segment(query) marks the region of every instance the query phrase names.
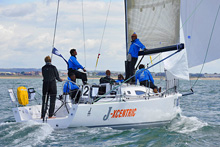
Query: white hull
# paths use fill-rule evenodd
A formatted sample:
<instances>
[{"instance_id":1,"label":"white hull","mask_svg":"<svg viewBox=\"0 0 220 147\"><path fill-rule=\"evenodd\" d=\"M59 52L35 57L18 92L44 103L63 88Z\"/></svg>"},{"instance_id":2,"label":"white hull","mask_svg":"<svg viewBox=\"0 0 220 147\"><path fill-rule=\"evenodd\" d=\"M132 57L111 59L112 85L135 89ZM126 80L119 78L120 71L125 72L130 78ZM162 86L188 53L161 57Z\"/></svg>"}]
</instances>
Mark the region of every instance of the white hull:
<instances>
[{"instance_id":1,"label":"white hull","mask_svg":"<svg viewBox=\"0 0 220 147\"><path fill-rule=\"evenodd\" d=\"M74 104L70 103L70 102L66 104L67 108L63 106L59 110L56 114L56 118L52 119L48 119L44 122L50 124L54 128L80 127L108 127L120 129L129 128L143 128L149 126L154 126L163 125L169 123L180 111L178 104L178 98L181 94L176 93L169 95L157 95L147 96L145 95L139 96L132 94L132 89L137 90L143 90L147 91L145 87L137 86L126 86L120 90L124 91L128 91L128 87L131 92L131 95L124 95L123 97L109 98L104 98L92 104ZM31 120L36 121L42 123L42 119L40 119L41 113L41 105L31 106L19 107L13 108L13 113L17 122L21 122ZM56 103L56 109L60 108L60 103ZM70 112L68 114L67 110Z\"/></svg>"},{"instance_id":2,"label":"white hull","mask_svg":"<svg viewBox=\"0 0 220 147\"><path fill-rule=\"evenodd\" d=\"M91 127L101 127L124 128L133 128L164 124L168 123L176 116L179 111L179 107L176 105L177 95L173 95L165 98L159 98L147 100L143 100L123 102L115 102L103 104L93 104L89 105L85 104L79 105L75 117L71 123L69 127L78 127L82 126ZM129 112L135 115L126 115L126 113L129 114ZM124 111L124 116L122 115Z\"/></svg>"}]
</instances>

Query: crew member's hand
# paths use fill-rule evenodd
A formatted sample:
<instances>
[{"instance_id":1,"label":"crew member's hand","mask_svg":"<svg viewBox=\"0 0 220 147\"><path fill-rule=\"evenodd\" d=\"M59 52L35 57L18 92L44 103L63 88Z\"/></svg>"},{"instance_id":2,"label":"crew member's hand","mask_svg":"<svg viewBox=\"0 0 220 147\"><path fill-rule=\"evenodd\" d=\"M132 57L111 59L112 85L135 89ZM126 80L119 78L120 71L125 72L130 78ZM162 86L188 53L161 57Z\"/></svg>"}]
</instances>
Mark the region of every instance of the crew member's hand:
<instances>
[{"instance_id":1,"label":"crew member's hand","mask_svg":"<svg viewBox=\"0 0 220 147\"><path fill-rule=\"evenodd\" d=\"M83 71L86 72L86 69L84 67Z\"/></svg>"}]
</instances>

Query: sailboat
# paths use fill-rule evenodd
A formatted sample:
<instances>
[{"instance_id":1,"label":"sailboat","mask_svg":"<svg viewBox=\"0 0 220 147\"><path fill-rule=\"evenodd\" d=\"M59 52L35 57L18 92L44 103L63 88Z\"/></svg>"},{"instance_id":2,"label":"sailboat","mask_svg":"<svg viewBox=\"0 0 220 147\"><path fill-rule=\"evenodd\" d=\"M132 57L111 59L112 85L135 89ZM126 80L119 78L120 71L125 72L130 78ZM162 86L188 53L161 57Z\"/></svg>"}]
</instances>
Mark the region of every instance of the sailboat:
<instances>
[{"instance_id":1,"label":"sailboat","mask_svg":"<svg viewBox=\"0 0 220 147\"><path fill-rule=\"evenodd\" d=\"M8 90L14 107L12 109L16 122L23 122L31 120L41 123L46 123L50 125L54 128L83 127L109 127L118 129L137 128L145 128L151 126L158 126L168 124L180 113L179 101L181 97L192 93L193 92L182 94L178 91L178 83L179 79L189 79L188 67L191 67L215 60L220 58L220 54L216 51L220 45L217 37L220 32L219 24L220 20L218 15L220 7L220 0L214 0L210 1L206 0L156 0L152 1L144 0L125 0L125 13L126 47L127 54L130 43L130 37L133 32L137 33L140 40L147 45L148 50L140 51L138 55L143 57L147 55L162 53L163 59L151 66L146 69L148 69L163 62L166 75L166 89L160 93L154 93L151 88L137 85L131 85L127 83L123 83L118 85L112 84L82 85L80 89L82 92L79 103L75 104L69 97L69 95L65 95L59 102L57 99L55 114L56 118L52 119L47 119L43 122L41 118L41 105L23 105L19 104L12 88ZM101 95L99 91L104 89L105 94ZM181 34L185 37L180 38ZM181 41L185 42L185 44L179 42Z\"/></svg>"}]
</instances>

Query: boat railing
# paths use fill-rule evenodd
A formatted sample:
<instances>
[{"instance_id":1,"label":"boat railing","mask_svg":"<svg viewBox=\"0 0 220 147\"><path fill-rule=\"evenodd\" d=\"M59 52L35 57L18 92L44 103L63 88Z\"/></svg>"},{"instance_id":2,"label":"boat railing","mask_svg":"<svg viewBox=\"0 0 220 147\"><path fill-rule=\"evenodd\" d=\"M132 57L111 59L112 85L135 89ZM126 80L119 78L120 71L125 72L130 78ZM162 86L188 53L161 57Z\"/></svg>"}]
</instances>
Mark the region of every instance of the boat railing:
<instances>
[{"instance_id":1,"label":"boat railing","mask_svg":"<svg viewBox=\"0 0 220 147\"><path fill-rule=\"evenodd\" d=\"M170 80L166 80L166 91L164 93L167 95L173 94L178 92L179 86L179 80L177 79L174 79Z\"/></svg>"},{"instance_id":2,"label":"boat railing","mask_svg":"<svg viewBox=\"0 0 220 147\"><path fill-rule=\"evenodd\" d=\"M138 85L134 85L132 89L132 94L126 93L130 91L130 90L123 89L128 86L123 85L121 86L113 84L105 83L106 84L92 85L85 85L79 86L80 88L81 93L79 101L79 104L91 104L98 101L102 99L105 101L106 97L109 101L122 101L136 98L137 99L151 99L155 98L162 97L162 94L160 93L154 93L150 88L146 88L145 86L145 89L141 88L142 89L138 89L134 88ZM74 99L76 99L76 96L78 95L75 95Z\"/></svg>"},{"instance_id":3,"label":"boat railing","mask_svg":"<svg viewBox=\"0 0 220 147\"><path fill-rule=\"evenodd\" d=\"M63 92L62 96L66 97L66 95L69 95L69 99L65 101L67 101L75 104L76 103L77 95L79 98L78 102L80 102L82 96L81 87L81 86L70 80L64 80L63 84L62 85L62 92L66 83L67 85L68 83L68 87L66 87L70 89L66 90L69 92L65 93ZM72 84L77 86L79 88L77 89L71 90L71 86L70 83L72 83ZM70 100L72 101L69 101Z\"/></svg>"}]
</instances>

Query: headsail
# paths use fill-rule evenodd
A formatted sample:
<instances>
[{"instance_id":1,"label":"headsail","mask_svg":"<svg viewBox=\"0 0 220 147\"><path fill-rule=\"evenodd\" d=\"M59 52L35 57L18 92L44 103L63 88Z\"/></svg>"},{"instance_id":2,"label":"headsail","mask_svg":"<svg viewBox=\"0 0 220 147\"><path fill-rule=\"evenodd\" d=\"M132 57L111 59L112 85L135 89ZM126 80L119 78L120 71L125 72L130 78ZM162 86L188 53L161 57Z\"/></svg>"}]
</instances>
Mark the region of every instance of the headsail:
<instances>
[{"instance_id":1,"label":"headsail","mask_svg":"<svg viewBox=\"0 0 220 147\"><path fill-rule=\"evenodd\" d=\"M182 0L181 3L181 18L183 23L183 27L185 39L185 46L187 50L187 52L189 67L197 66L198 65L203 64L203 63L205 59L205 63L208 62L215 60L220 58L219 48L220 46L220 26L220 16L219 12L220 2L219 0ZM206 59L206 55L207 53L207 57Z\"/></svg>"},{"instance_id":2,"label":"headsail","mask_svg":"<svg viewBox=\"0 0 220 147\"><path fill-rule=\"evenodd\" d=\"M166 74L169 73L169 76L167 76L167 80L181 79L185 80L189 80L189 74L187 58L186 50L182 50L181 52L170 58L164 61L164 67L166 71ZM173 53L171 52L164 52L166 53L162 53L163 58ZM180 42L185 42L184 39L184 37L182 37L181 39L180 37ZM180 32L180 36L183 36L183 31L181 28ZM172 86L171 84L168 86Z\"/></svg>"},{"instance_id":3,"label":"headsail","mask_svg":"<svg viewBox=\"0 0 220 147\"><path fill-rule=\"evenodd\" d=\"M220 16L219 12L220 2L219 0L214 0L210 1L206 0L181 0L181 17L182 25L180 29L181 35L179 36L184 36L180 42L185 42L185 47L187 51L187 56L183 51L179 54L165 61L165 65L164 66L174 78L184 79L188 79L187 59L188 61L188 67L196 66L220 58L220 54L218 54L220 43L219 39L220 29L218 26L220 25ZM167 53L163 53L163 55L167 55ZM170 76L169 77L171 80Z\"/></svg>"},{"instance_id":4,"label":"headsail","mask_svg":"<svg viewBox=\"0 0 220 147\"><path fill-rule=\"evenodd\" d=\"M131 41L131 40L130 36L135 32L137 33L138 37L141 41L142 43L146 45L146 48L155 48L165 46L169 46L175 44L179 42L179 26L180 12L180 0L150 0L152 1L146 0L125 0L125 4L127 15L126 13L127 27L127 46L129 46Z\"/></svg>"}]
</instances>

